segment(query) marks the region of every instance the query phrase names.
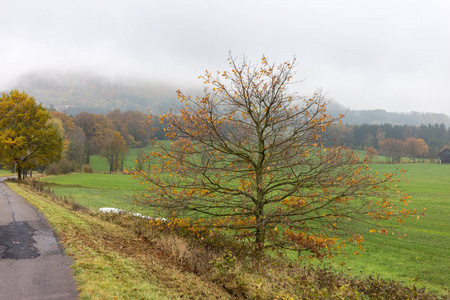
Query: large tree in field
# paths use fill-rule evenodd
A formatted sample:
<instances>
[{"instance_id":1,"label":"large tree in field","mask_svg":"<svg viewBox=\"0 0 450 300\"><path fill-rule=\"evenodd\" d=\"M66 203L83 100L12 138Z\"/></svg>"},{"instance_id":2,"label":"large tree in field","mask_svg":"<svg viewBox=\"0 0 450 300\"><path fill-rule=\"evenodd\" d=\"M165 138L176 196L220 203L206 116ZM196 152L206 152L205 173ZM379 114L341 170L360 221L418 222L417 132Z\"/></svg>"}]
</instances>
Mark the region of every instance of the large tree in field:
<instances>
[{"instance_id":1,"label":"large tree in field","mask_svg":"<svg viewBox=\"0 0 450 300\"><path fill-rule=\"evenodd\" d=\"M117 131L110 130L105 136L101 144L101 152L100 150L101 155L107 159L110 167L110 173L114 172L119 168L120 164L120 160L121 158L127 150L126 144L121 134Z\"/></svg>"},{"instance_id":2,"label":"large tree in field","mask_svg":"<svg viewBox=\"0 0 450 300\"><path fill-rule=\"evenodd\" d=\"M383 140L379 142L380 148L380 153L386 156L387 161L391 163L401 162L400 161L400 160L402 156L405 152L405 143L401 140L397 140L393 138L389 138Z\"/></svg>"},{"instance_id":3,"label":"large tree in field","mask_svg":"<svg viewBox=\"0 0 450 300\"><path fill-rule=\"evenodd\" d=\"M404 145L405 154L415 163L417 158L421 158L425 157L428 153L429 149L427 145L423 139L418 139L414 137L410 137L405 140Z\"/></svg>"},{"instance_id":4,"label":"large tree in field","mask_svg":"<svg viewBox=\"0 0 450 300\"><path fill-rule=\"evenodd\" d=\"M112 121L114 125L115 131L119 131L122 136L126 142L128 146L133 147L138 147L145 146L148 142L147 128L149 127L147 123L148 117L143 113L139 111L130 111L122 112L117 109L112 111L107 114L107 118Z\"/></svg>"},{"instance_id":5,"label":"large tree in field","mask_svg":"<svg viewBox=\"0 0 450 300\"><path fill-rule=\"evenodd\" d=\"M80 127L76 125L73 118L69 116L62 112L52 111L49 113L52 117L52 122L58 124L62 124L64 134L63 142L64 146L63 157L71 161L81 170L82 164L86 161L85 152L86 138L84 132Z\"/></svg>"},{"instance_id":6,"label":"large tree in field","mask_svg":"<svg viewBox=\"0 0 450 300\"><path fill-rule=\"evenodd\" d=\"M181 138L191 141L175 147L163 142L150 155L152 172L135 172L146 185L145 194L137 197L137 201L168 213L174 218L182 218L203 227L218 230L222 229L240 239L252 242L257 249L282 248L308 252L318 257L338 251L344 241L362 241L355 222L372 222L375 227L379 220L393 218L402 221L402 217L413 212L401 207L408 197L397 192L391 185L394 179L392 173L379 177L370 171L368 165L358 164L351 151L338 147L325 148L323 134L336 120L326 113L327 102L319 91L310 97L302 97L288 90L288 84L292 81L294 62L286 62L279 65L270 64L264 56L259 65L253 65L244 58L241 63L229 57L230 71L221 72L214 75L208 72L202 77L205 87L203 96L194 98L177 91L182 105L176 113L169 112L160 116L160 122L165 122L167 136L174 140ZM381 226L379 231L386 232Z\"/></svg>"},{"instance_id":7,"label":"large tree in field","mask_svg":"<svg viewBox=\"0 0 450 300\"><path fill-rule=\"evenodd\" d=\"M39 165L44 166L52 162L60 159L63 148L62 139L57 130L49 121L50 117L48 112L43 108L41 104L37 105L34 98L29 96L24 92L13 90L8 94L4 93L0 99L0 156L4 164L10 166L16 165L18 172L18 179L21 179L22 171L26 171Z\"/></svg>"},{"instance_id":8,"label":"large tree in field","mask_svg":"<svg viewBox=\"0 0 450 300\"><path fill-rule=\"evenodd\" d=\"M85 142L84 146L85 156L85 163L90 165L90 156L95 154L99 154L102 147L102 143L106 136L110 134L114 127L113 123L102 114L92 114L85 112L81 112L75 116L74 120L75 124L81 128L85 136Z\"/></svg>"}]
</instances>

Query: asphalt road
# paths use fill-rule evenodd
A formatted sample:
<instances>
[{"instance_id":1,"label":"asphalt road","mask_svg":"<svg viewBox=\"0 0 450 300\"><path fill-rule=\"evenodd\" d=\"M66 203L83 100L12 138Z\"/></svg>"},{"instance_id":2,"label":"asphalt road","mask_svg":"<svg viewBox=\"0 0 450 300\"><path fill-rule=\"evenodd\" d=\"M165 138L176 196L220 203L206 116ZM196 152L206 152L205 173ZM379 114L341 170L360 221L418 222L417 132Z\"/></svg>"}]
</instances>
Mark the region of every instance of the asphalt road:
<instances>
[{"instance_id":1,"label":"asphalt road","mask_svg":"<svg viewBox=\"0 0 450 300\"><path fill-rule=\"evenodd\" d=\"M78 299L79 295L70 269L71 261L64 253L53 232L43 216L20 196L15 193L3 182L6 178L0 178L0 300L11 300L34 299L38 300L55 299Z\"/></svg>"}]
</instances>

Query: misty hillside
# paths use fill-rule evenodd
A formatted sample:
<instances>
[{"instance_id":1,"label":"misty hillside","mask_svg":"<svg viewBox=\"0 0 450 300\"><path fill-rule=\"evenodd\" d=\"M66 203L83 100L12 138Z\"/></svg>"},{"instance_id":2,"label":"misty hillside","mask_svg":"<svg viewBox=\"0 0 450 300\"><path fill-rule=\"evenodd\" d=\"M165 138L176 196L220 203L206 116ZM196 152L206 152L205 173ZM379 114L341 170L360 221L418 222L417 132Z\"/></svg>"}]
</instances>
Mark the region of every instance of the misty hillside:
<instances>
[{"instance_id":1,"label":"misty hillside","mask_svg":"<svg viewBox=\"0 0 450 300\"><path fill-rule=\"evenodd\" d=\"M62 111L70 115L74 115L82 111L87 111L91 113L105 113L118 108L123 111L134 110L158 112L162 109L169 109L176 101L176 91L177 87L164 84L130 80L114 81L96 75L79 73L39 73L35 72L23 76L19 78L13 88L23 91L32 96L46 107L52 107L59 111ZM384 110L350 110L336 102L332 102L329 106L327 111L334 115L345 114L344 123L357 125L368 124L416 125L427 124L444 124L450 127L450 117L444 114L412 112L398 113L388 112Z\"/></svg>"},{"instance_id":2,"label":"misty hillside","mask_svg":"<svg viewBox=\"0 0 450 300\"><path fill-rule=\"evenodd\" d=\"M407 112L395 113L397 112L388 112L382 109L372 110L350 110L336 102L332 102L328 108L328 112L335 116L340 114L344 114L343 123L356 125L369 124L375 125L376 124L380 125L384 124L401 125L409 125L418 126L424 124L444 124L449 127L450 123L450 118L448 115L435 113Z\"/></svg>"},{"instance_id":3,"label":"misty hillside","mask_svg":"<svg viewBox=\"0 0 450 300\"><path fill-rule=\"evenodd\" d=\"M159 112L162 107L164 109L172 106L176 97L176 88L171 86L139 81L114 81L98 76L90 74L74 73L30 73L19 78L13 88L23 91L32 96L46 107L52 107L59 111L63 111L70 115L76 114L82 111L87 111L93 113L106 113L117 108L123 111L132 110L140 110L146 113L148 109Z\"/></svg>"}]
</instances>

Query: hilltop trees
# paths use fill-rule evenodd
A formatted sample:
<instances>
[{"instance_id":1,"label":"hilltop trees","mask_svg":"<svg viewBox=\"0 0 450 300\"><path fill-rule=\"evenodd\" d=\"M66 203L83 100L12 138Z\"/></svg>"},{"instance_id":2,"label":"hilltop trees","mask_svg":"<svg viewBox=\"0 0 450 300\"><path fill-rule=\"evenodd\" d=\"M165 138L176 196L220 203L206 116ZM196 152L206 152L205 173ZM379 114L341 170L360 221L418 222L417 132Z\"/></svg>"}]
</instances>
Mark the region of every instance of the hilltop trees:
<instances>
[{"instance_id":1,"label":"hilltop trees","mask_svg":"<svg viewBox=\"0 0 450 300\"><path fill-rule=\"evenodd\" d=\"M176 220L183 220L195 227L224 230L240 239L251 241L257 249L278 248L305 251L318 257L335 253L345 241L360 242L364 239L356 229L355 222L368 222L376 225L378 220L393 218L401 222L403 217L414 212L402 207L408 197L400 193L393 187L394 175L389 174L379 177L371 172L367 165L359 164L350 151L337 146L325 147L323 135L329 127L339 121L326 113L327 100L318 92L310 97L301 97L287 89L294 74L294 61L278 65L270 64L264 56L259 65L252 65L245 57L240 64L234 58L229 57L230 70L214 74L207 71L202 78L205 85L204 95L194 98L177 91L181 102L180 113L169 112L159 117L160 122L165 122L167 138L186 140L177 147L162 143L150 154L151 172L136 171L135 175L147 185L145 193L135 199L141 203L166 212Z\"/></svg>"},{"instance_id":2,"label":"hilltop trees","mask_svg":"<svg viewBox=\"0 0 450 300\"><path fill-rule=\"evenodd\" d=\"M16 165L18 173L18 179L21 179L22 173L39 165L44 166L52 162L60 159L63 148L62 139L57 130L49 121L49 113L41 105L37 105L35 99L29 96L24 92L20 93L18 90L13 90L8 94L4 93L0 99L0 156L4 164L8 166Z\"/></svg>"}]
</instances>

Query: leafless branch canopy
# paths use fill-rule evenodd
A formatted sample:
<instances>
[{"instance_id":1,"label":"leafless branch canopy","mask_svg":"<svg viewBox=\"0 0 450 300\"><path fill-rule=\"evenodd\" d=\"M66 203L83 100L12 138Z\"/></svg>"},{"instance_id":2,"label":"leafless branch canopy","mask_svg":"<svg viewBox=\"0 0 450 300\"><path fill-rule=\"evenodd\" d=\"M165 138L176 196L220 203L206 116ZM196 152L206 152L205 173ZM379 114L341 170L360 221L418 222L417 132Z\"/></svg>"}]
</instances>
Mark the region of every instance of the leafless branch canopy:
<instances>
[{"instance_id":1,"label":"leafless branch canopy","mask_svg":"<svg viewBox=\"0 0 450 300\"><path fill-rule=\"evenodd\" d=\"M337 146L328 148L324 146L324 134L329 126L340 121L326 113L327 101L319 91L310 97L302 97L289 91L287 87L294 77L295 59L278 65L270 64L264 56L259 65L253 65L245 58L239 63L230 56L229 61L231 71L219 72L214 75L207 71L202 78L206 87L203 96L194 98L179 91L178 96L182 104L178 114L170 112L159 117L167 126L167 136L173 140L181 139L183 142L169 146L162 144L160 148L151 153L152 165L150 172L140 172L141 178L148 183L145 204L168 210L177 217L187 217L202 222L203 226L232 230L239 238L250 238L259 246L307 250L319 256L325 251L330 251L344 233L353 233L353 221L369 222L394 216L395 206L390 199L392 178L391 173L381 178L372 174L367 165L359 163L359 158L350 151ZM359 235L352 235L351 240L362 241Z\"/></svg>"}]
</instances>

